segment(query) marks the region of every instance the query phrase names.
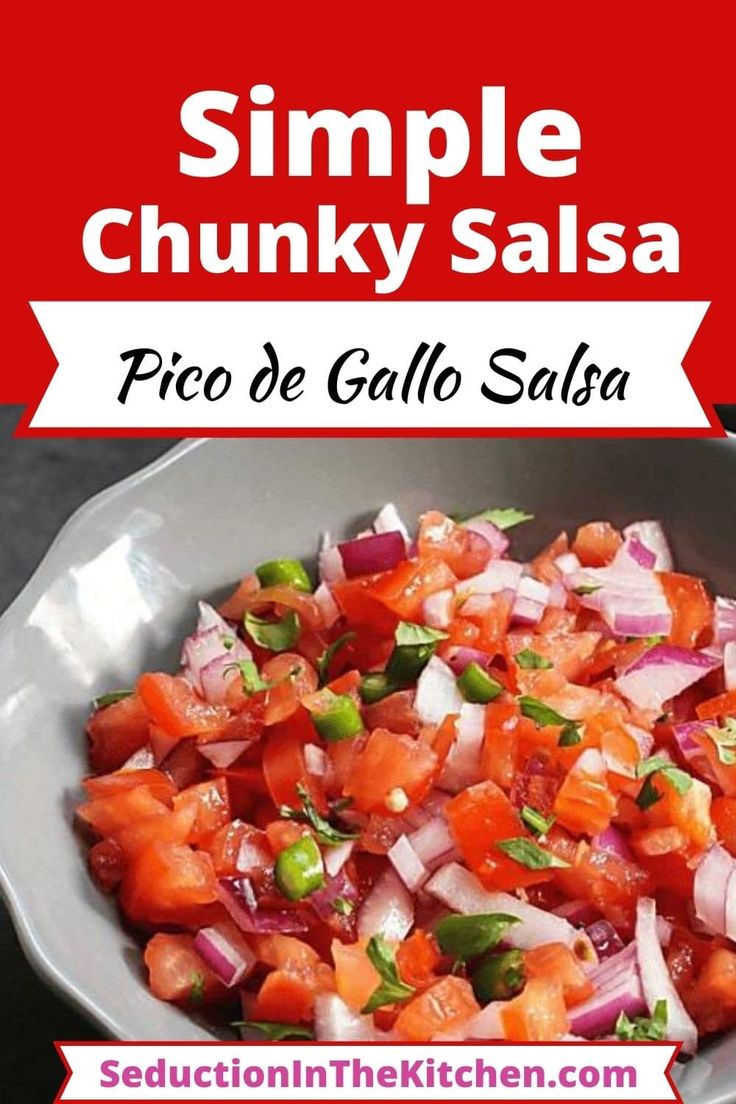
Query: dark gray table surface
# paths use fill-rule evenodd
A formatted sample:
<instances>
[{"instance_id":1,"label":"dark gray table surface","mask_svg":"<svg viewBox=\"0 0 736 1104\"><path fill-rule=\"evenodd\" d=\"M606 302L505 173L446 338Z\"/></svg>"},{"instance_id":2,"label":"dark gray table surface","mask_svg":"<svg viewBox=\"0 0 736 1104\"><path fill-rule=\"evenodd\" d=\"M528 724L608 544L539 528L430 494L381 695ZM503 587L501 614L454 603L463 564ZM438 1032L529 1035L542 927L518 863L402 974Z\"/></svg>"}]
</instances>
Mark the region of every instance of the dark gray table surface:
<instances>
[{"instance_id":1,"label":"dark gray table surface","mask_svg":"<svg viewBox=\"0 0 736 1104\"><path fill-rule=\"evenodd\" d=\"M61 440L15 440L11 439L21 408L0 406L0 513L2 532L0 543L0 610L4 610L28 579L57 531L75 508L99 490L136 470L170 447L173 442L147 439ZM60 1084L63 1071L52 1046L54 1039L96 1039L96 1032L38 979L22 955L6 910L0 903L0 1083L5 1101L27 1104L50 1104Z\"/></svg>"}]
</instances>

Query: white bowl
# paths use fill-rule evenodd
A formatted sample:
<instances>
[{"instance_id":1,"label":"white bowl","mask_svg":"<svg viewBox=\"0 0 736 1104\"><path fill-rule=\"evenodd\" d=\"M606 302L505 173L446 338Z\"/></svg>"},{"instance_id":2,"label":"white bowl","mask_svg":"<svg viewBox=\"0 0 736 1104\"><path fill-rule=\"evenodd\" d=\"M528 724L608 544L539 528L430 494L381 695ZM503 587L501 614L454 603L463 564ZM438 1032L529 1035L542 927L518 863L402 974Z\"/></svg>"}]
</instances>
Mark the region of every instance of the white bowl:
<instances>
[{"instance_id":1,"label":"white bowl","mask_svg":"<svg viewBox=\"0 0 736 1104\"><path fill-rule=\"evenodd\" d=\"M581 440L216 440L187 443L87 503L65 526L31 580L0 621L0 761L4 786L0 811L0 881L28 958L45 978L111 1036L124 1040L208 1039L208 1028L174 1007L151 998L144 984L138 949L120 925L113 902L99 893L88 877L82 848L71 829L71 814L85 767L84 720L91 697L110 688L129 684L143 667L171 668L198 597L221 594L254 563L280 555L312 556L321 529L347 535L389 499L410 519L432 504L451 512L510 504L534 511L538 520L519 529L516 544L524 554L565 527L600 516L621 524L641 517L662 516L670 530L680 566L707 577L720 592L736 592L736 442ZM736 1035L711 1045L676 1076L687 1104L726 1104L736 1099Z\"/></svg>"}]
</instances>

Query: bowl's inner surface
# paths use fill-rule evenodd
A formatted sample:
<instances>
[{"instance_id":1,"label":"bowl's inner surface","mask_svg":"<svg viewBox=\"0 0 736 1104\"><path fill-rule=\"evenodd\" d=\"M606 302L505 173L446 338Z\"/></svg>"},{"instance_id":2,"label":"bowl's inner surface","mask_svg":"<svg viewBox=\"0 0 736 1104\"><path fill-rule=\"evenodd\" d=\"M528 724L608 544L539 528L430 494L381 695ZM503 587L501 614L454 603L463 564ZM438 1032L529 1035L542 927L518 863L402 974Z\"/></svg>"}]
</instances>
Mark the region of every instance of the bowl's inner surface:
<instances>
[{"instance_id":1,"label":"bowl's inner surface","mask_svg":"<svg viewBox=\"0 0 736 1104\"><path fill-rule=\"evenodd\" d=\"M112 687L129 685L144 665L165 669L174 666L182 633L192 625L196 598L221 595L239 576L263 559L287 555L313 558L321 530L349 536L387 500L394 501L409 524L428 506L463 514L491 506L517 506L536 514L536 519L514 531L513 555L530 555L562 529L603 517L619 525L651 516L665 520L679 566L706 578L717 593L736 593L736 442L604 440L213 440L190 447L92 501L63 532L25 592L4 616L0 633L0 675L4 691L0 753L5 783L0 813L0 863L20 931L32 958L109 1032L123 1039L208 1038L206 1030L177 1010L152 999L141 982L138 954L118 923L113 905L93 888L70 826L70 811L86 764L82 723L91 697ZM724 1104L736 1094L720 1076L726 1063L736 1069L736 1041L718 1042L684 1073L686 1100Z\"/></svg>"}]
</instances>

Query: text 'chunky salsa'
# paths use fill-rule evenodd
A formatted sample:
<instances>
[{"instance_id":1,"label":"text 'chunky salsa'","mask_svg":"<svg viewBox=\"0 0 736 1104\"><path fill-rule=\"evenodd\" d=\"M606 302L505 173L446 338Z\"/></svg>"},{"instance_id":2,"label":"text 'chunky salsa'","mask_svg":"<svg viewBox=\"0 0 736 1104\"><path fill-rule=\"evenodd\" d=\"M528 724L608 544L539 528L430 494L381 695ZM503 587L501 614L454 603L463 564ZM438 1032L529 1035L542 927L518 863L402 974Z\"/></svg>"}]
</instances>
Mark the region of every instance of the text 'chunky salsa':
<instances>
[{"instance_id":1,"label":"text 'chunky salsa'","mask_svg":"<svg viewBox=\"0 0 736 1104\"><path fill-rule=\"evenodd\" d=\"M317 587L298 560L276 559L259 565L218 610L201 602L197 630L184 641L179 671L142 673L134 688L100 697L87 726L91 771L76 817L90 837L89 868L100 887L116 896L124 918L141 936L151 992L257 1037L333 1040L443 1040L674 1039L693 1054L701 1037L736 1026L736 600L711 596L701 579L676 571L661 524L641 521L620 532L605 521L582 525L571 542L564 532L528 563L513 557L508 532L530 518L516 509L490 510L460 523L434 511L422 515L415 538L388 504L369 531L341 544L322 543Z\"/></svg>"}]
</instances>

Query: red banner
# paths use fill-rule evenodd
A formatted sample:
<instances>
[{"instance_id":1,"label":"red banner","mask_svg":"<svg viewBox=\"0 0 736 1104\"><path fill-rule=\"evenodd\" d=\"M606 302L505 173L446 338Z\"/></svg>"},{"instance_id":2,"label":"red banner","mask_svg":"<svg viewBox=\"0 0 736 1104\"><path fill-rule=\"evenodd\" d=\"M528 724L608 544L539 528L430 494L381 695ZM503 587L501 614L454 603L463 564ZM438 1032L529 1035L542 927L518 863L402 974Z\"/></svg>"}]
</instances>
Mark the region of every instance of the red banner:
<instances>
[{"instance_id":1,"label":"red banner","mask_svg":"<svg viewBox=\"0 0 736 1104\"><path fill-rule=\"evenodd\" d=\"M662 3L618 6L614 19L575 2L563 10L462 4L449 19L381 2L347 22L343 5L289 6L278 21L271 10L231 4L188 18L179 6L133 4L102 24L95 4L14 10L5 72L9 161L6 230L10 291L7 319L10 352L0 379L0 401L26 402L25 431L57 365L29 303L69 301L245 301L262 300L663 301L711 303L684 364L713 429L655 417L630 431L719 433L711 403L733 401L736 384L727 357L731 180L725 169L724 105L730 62L724 12L686 23ZM311 166L304 166L298 112L374 112L374 142L361 133L354 141L351 174L346 177L323 132L313 139ZM224 126L221 176L195 176L207 154L197 113L208 105L209 118ZM216 224L220 254L247 234L247 245L228 271L209 271L206 225ZM125 417L109 430L173 433L185 424L143 427ZM261 228L286 223L300 227L277 245ZM335 244L344 229L361 225L354 253ZM179 226L157 251L152 244L164 222ZM101 271L100 252L129 271ZM118 210L97 237L95 215ZM658 252L654 245L663 224L673 230ZM580 427L589 432L608 423L581 417ZM197 94L215 91L221 98L197 103ZM296 416L287 429L307 428Z\"/></svg>"}]
</instances>

